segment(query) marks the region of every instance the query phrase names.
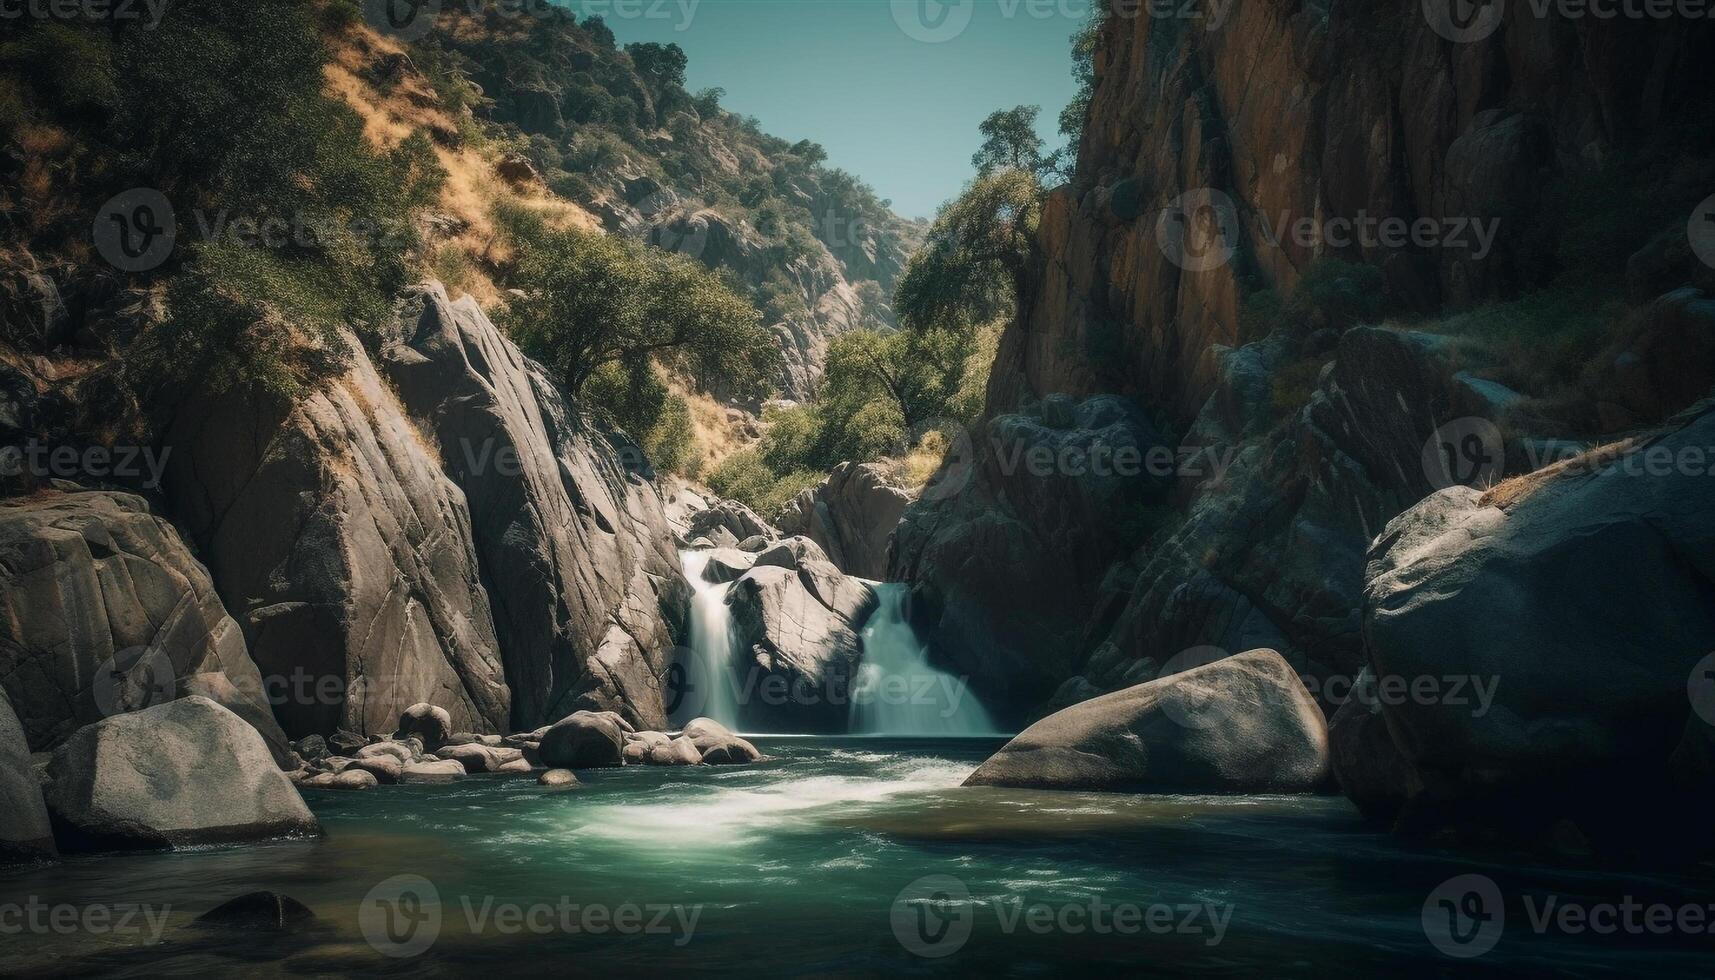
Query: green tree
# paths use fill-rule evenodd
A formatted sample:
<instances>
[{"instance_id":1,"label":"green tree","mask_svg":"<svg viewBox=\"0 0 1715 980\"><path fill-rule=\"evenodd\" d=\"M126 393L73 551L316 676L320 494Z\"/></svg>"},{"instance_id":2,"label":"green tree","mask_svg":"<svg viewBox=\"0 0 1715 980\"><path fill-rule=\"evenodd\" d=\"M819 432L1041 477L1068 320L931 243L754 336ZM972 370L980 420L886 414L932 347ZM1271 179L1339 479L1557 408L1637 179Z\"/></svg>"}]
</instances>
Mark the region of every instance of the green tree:
<instances>
[{"instance_id":1,"label":"green tree","mask_svg":"<svg viewBox=\"0 0 1715 980\"><path fill-rule=\"evenodd\" d=\"M1019 106L993 112L978 127L985 141L971 160L980 178L1006 169L1036 172L1043 166L1043 140L1036 134L1035 125L1041 109L1037 106Z\"/></svg>"},{"instance_id":2,"label":"green tree","mask_svg":"<svg viewBox=\"0 0 1715 980\"><path fill-rule=\"evenodd\" d=\"M521 254L510 282L529 299L513 304L504 315L504 323L526 350L556 371L569 391L579 394L597 369L614 362L634 366L652 361L689 378L705 389L718 383L723 391L742 400L767 396L779 370L780 354L755 309L712 272L684 257L623 238L576 230L550 231L526 217L514 213L507 216Z\"/></svg>"},{"instance_id":3,"label":"green tree","mask_svg":"<svg viewBox=\"0 0 1715 980\"><path fill-rule=\"evenodd\" d=\"M640 42L626 45L625 51L631 58L635 67L656 93L683 89L686 79L685 75L688 59L684 51L675 43L662 44L654 42Z\"/></svg>"},{"instance_id":4,"label":"green tree","mask_svg":"<svg viewBox=\"0 0 1715 980\"><path fill-rule=\"evenodd\" d=\"M957 199L942 207L920 247L913 255L895 290L895 310L905 326L916 329L984 322L1013 312L1040 217L1042 188L1033 172L1008 168L973 181Z\"/></svg>"}]
</instances>

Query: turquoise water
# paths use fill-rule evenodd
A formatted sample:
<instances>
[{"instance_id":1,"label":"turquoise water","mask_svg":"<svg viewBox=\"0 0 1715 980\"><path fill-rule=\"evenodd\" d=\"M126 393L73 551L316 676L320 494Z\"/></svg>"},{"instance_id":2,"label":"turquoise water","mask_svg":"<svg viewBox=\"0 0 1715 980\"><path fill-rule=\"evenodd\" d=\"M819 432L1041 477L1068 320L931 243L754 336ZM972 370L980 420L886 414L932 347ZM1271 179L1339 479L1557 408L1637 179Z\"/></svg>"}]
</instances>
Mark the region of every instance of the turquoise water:
<instances>
[{"instance_id":1,"label":"turquoise water","mask_svg":"<svg viewBox=\"0 0 1715 980\"><path fill-rule=\"evenodd\" d=\"M998 730L974 693L958 678L929 664L927 649L911 625L908 612L909 588L897 582L875 585L879 605L863 628L864 656L852 695L849 731L859 733L916 736L993 734Z\"/></svg>"},{"instance_id":2,"label":"turquoise water","mask_svg":"<svg viewBox=\"0 0 1715 980\"><path fill-rule=\"evenodd\" d=\"M1345 801L1334 798L1177 798L1047 793L957 786L999 741L763 737L756 740L771 761L747 768L629 769L585 773L583 787L546 793L529 778L478 777L451 785L386 787L360 794L306 793L326 828L325 839L187 853L88 858L0 877L0 901L69 906L140 904L165 915L161 937L51 933L6 934L0 917L0 974L199 975L501 975L550 970L593 975L1053 975L1081 968L1120 968L1155 975L1447 974L1471 971L1709 975L1707 937L1536 936L1520 901L1549 893L1589 902L1624 897L1687 903L1706 885L1685 874L1615 875L1509 864L1405 847L1363 826ZM1444 958L1422 929L1425 898L1449 877L1488 875L1507 893L1507 927L1491 953L1466 962ZM319 929L279 939L206 933L190 921L221 901L258 888L289 893L317 912ZM1121 905L1157 919L1158 930L1065 931ZM623 935L588 913L591 906L637 917ZM576 905L566 931L558 904ZM428 880L382 886L400 874ZM923 890L900 894L927 875Z\"/></svg>"}]
</instances>

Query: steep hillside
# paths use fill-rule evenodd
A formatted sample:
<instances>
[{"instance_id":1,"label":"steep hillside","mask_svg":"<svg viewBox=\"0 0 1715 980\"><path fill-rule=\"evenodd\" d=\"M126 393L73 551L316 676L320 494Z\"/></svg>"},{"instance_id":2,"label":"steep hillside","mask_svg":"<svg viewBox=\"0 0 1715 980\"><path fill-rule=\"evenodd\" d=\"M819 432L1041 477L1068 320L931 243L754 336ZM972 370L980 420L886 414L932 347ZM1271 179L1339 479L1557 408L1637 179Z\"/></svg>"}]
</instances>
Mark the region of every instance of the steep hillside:
<instances>
[{"instance_id":1,"label":"steep hillside","mask_svg":"<svg viewBox=\"0 0 1715 980\"><path fill-rule=\"evenodd\" d=\"M610 232L634 236L731 273L762 309L786 354L782 388L789 398L810 396L830 337L861 327L892 325L890 296L920 229L895 215L851 174L824 166L826 152L810 141L792 144L761 132L758 122L721 109L718 89L691 94L684 89L685 54L675 45L630 45L621 50L598 17L579 23L569 13L520 18L488 5L479 16L454 8L410 48L417 67L426 72L449 105L485 123L498 148L519 163L517 172L596 214Z\"/></svg>"}]
</instances>

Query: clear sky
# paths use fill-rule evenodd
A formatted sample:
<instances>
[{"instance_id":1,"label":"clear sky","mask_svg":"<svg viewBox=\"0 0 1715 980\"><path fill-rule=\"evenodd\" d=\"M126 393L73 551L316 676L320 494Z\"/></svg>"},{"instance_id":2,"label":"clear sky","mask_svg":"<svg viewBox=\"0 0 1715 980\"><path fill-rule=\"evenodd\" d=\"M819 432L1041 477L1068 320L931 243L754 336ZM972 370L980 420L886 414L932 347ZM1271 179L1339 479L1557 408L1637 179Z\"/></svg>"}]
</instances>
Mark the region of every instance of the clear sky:
<instances>
[{"instance_id":1,"label":"clear sky","mask_svg":"<svg viewBox=\"0 0 1715 980\"><path fill-rule=\"evenodd\" d=\"M765 131L788 140L812 139L828 149L829 163L857 174L906 217L929 217L972 176L970 159L980 143L976 126L993 110L1023 104L1041 105L1039 128L1049 148L1058 147L1057 116L1074 95L1069 39L1089 13L1089 0L708 0L562 0L576 12L600 14L621 43L652 40L678 43L689 55L688 88L724 87L728 111L757 116Z\"/></svg>"}]
</instances>

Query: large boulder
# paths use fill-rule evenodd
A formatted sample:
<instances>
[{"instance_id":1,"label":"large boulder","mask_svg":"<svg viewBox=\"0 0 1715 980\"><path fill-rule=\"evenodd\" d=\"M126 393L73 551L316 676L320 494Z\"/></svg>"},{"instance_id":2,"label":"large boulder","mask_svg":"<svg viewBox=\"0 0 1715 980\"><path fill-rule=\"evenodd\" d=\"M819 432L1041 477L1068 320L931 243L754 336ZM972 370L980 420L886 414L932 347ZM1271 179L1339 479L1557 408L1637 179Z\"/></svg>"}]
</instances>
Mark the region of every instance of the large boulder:
<instances>
[{"instance_id":1,"label":"large boulder","mask_svg":"<svg viewBox=\"0 0 1715 980\"><path fill-rule=\"evenodd\" d=\"M731 609L736 648L741 720L749 731L844 732L849 718L849 693L862 652L861 626L878 604L874 590L864 581L842 574L809 539L796 538L778 543L757 557L756 565L730 585L726 600Z\"/></svg>"},{"instance_id":2,"label":"large boulder","mask_svg":"<svg viewBox=\"0 0 1715 980\"><path fill-rule=\"evenodd\" d=\"M114 713L148 706L189 694L207 695L241 716L263 736L278 762L286 762L290 746L272 714L259 672L248 654L243 633L227 613L205 567L194 558L172 526L152 514L144 499L123 492L48 492L0 501L0 680L17 712L32 750L49 750L78 728Z\"/></svg>"},{"instance_id":3,"label":"large boulder","mask_svg":"<svg viewBox=\"0 0 1715 980\"><path fill-rule=\"evenodd\" d=\"M24 732L5 695L0 693L0 865L17 862L51 859L57 854L39 780L34 769Z\"/></svg>"},{"instance_id":4,"label":"large boulder","mask_svg":"<svg viewBox=\"0 0 1715 980\"><path fill-rule=\"evenodd\" d=\"M550 727L541 738L538 753L543 764L551 768L577 769L618 767L624 765L625 734L633 728L615 712L594 712L585 710L576 712Z\"/></svg>"},{"instance_id":5,"label":"large boulder","mask_svg":"<svg viewBox=\"0 0 1715 980\"><path fill-rule=\"evenodd\" d=\"M290 781L274 763L260 734L236 715L205 697L192 696L136 712L116 716L79 729L55 752L50 763L46 800L62 849L73 850L194 847L207 844L319 833L319 826Z\"/></svg>"},{"instance_id":6,"label":"large boulder","mask_svg":"<svg viewBox=\"0 0 1715 980\"><path fill-rule=\"evenodd\" d=\"M1391 826L1409 798L1421 790L1421 780L1409 762L1402 756L1387 727L1373 674L1366 667L1356 680L1351 698L1340 706L1329 722L1330 764L1340 789L1368 820L1384 826Z\"/></svg>"},{"instance_id":7,"label":"large boulder","mask_svg":"<svg viewBox=\"0 0 1715 980\"><path fill-rule=\"evenodd\" d=\"M759 536L771 541L780 536L778 529L771 526L747 506L732 500L716 500L706 509L690 514L687 519L686 539L693 540L703 537L718 538L717 543L730 547L736 547L738 543Z\"/></svg>"},{"instance_id":8,"label":"large boulder","mask_svg":"<svg viewBox=\"0 0 1715 980\"><path fill-rule=\"evenodd\" d=\"M876 464L856 464L843 462L817 487L804 491L786 505L774 522L783 536L803 535L821 547L833 564L848 575L880 580L886 577L888 550L892 534L911 499L909 492L891 484L882 468Z\"/></svg>"},{"instance_id":9,"label":"large boulder","mask_svg":"<svg viewBox=\"0 0 1715 980\"><path fill-rule=\"evenodd\" d=\"M1705 402L1658 433L1497 486L1488 492L1458 487L1436 494L1390 523L1373 545L1367 576L1364 630L1371 668L1378 678L1469 679L1463 698L1404 698L1381 708L1400 755L1421 774L1423 785L1406 803L1401 830L1533 839L1569 822L1596 848L1628 850L1711 841L1710 784L1689 793L1676 777L1672 760L1685 738L1698 692L1710 684L1694 670L1715 648L1715 606L1708 597L1715 577L1715 484L1710 479L1709 446L1715 446L1715 404ZM1493 688L1488 701L1470 695L1477 682Z\"/></svg>"},{"instance_id":10,"label":"large boulder","mask_svg":"<svg viewBox=\"0 0 1715 980\"><path fill-rule=\"evenodd\" d=\"M501 333L469 296L452 303L439 283L416 289L404 306L398 342L385 348L380 363L410 414L425 421L426 433L444 467L468 500L478 567L492 605L495 629L512 697L511 728L529 730L579 709L618 710L640 726L664 723L659 679L688 599L659 487L640 449L623 436L601 432L565 399L554 380Z\"/></svg>"},{"instance_id":11,"label":"large boulder","mask_svg":"<svg viewBox=\"0 0 1715 980\"><path fill-rule=\"evenodd\" d=\"M485 589L480 579L464 493L443 473L436 452L377 371L360 342L342 337L349 366L344 374L294 397L237 387L213 399L194 394L176 407L165 439L172 450L165 489L175 514L199 546L222 598L245 632L252 657L266 676L285 679L290 687L275 713L293 737L346 730L390 734L403 710L422 701L446 707L457 730L496 731L509 724L510 702Z\"/></svg>"},{"instance_id":12,"label":"large boulder","mask_svg":"<svg viewBox=\"0 0 1715 980\"><path fill-rule=\"evenodd\" d=\"M408 708L400 717L395 739L417 738L428 751L436 751L447 741L452 731L450 713L444 709L425 703L419 703Z\"/></svg>"},{"instance_id":13,"label":"large boulder","mask_svg":"<svg viewBox=\"0 0 1715 980\"><path fill-rule=\"evenodd\" d=\"M1258 650L1223 659L1069 707L1030 726L982 764L965 784L1049 789L1170 793L1311 792L1323 784L1328 772L1328 737L1323 715L1292 668L1273 650Z\"/></svg>"}]
</instances>

